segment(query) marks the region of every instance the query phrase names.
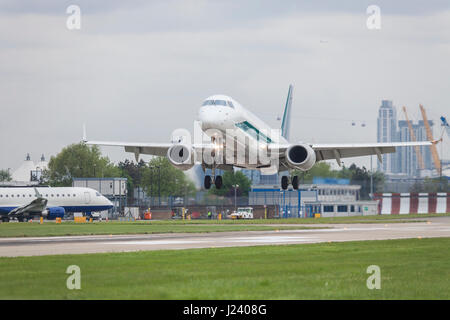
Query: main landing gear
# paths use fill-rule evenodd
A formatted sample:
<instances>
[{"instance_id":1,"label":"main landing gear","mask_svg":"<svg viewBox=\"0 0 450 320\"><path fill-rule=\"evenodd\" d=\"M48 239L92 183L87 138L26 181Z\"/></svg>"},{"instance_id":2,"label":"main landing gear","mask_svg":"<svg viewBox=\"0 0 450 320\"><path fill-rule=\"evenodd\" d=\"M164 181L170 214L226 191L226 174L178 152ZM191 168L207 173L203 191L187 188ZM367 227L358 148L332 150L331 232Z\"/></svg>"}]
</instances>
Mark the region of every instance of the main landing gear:
<instances>
[{"instance_id":1,"label":"main landing gear","mask_svg":"<svg viewBox=\"0 0 450 320\"><path fill-rule=\"evenodd\" d=\"M287 176L282 176L281 181L281 188L284 190L286 190L291 182L293 189L297 190L299 186L299 181L298 176L289 177Z\"/></svg>"}]
</instances>

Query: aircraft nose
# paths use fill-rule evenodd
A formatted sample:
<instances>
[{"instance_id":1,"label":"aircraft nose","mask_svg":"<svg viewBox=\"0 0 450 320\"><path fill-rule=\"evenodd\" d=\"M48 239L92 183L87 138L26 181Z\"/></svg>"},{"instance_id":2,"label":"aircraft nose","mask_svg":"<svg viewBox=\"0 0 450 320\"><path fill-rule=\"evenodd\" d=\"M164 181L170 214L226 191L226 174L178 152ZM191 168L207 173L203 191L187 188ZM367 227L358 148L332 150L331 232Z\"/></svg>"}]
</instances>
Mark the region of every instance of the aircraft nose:
<instances>
[{"instance_id":1,"label":"aircraft nose","mask_svg":"<svg viewBox=\"0 0 450 320\"><path fill-rule=\"evenodd\" d=\"M209 106L200 108L199 113L199 120L202 122L202 126L203 130L204 130L217 127L223 120L224 115L221 113L223 113L221 109L219 108L215 108Z\"/></svg>"},{"instance_id":2,"label":"aircraft nose","mask_svg":"<svg viewBox=\"0 0 450 320\"><path fill-rule=\"evenodd\" d=\"M104 198L104 201L105 205L109 206L111 208L113 207L113 203L108 199L106 197L102 197Z\"/></svg>"}]
</instances>

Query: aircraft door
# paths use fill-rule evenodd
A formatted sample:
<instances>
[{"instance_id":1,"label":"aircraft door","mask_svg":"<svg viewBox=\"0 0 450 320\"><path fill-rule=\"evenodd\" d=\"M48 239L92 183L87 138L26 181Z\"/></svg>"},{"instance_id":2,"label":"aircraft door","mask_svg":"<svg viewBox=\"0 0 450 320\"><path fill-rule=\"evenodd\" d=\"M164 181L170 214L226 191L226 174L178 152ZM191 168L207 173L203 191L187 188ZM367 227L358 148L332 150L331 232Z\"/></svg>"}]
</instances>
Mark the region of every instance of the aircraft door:
<instances>
[{"instance_id":1,"label":"aircraft door","mask_svg":"<svg viewBox=\"0 0 450 320\"><path fill-rule=\"evenodd\" d=\"M85 204L89 204L91 199L90 198L90 193L88 192L84 192L84 196Z\"/></svg>"}]
</instances>

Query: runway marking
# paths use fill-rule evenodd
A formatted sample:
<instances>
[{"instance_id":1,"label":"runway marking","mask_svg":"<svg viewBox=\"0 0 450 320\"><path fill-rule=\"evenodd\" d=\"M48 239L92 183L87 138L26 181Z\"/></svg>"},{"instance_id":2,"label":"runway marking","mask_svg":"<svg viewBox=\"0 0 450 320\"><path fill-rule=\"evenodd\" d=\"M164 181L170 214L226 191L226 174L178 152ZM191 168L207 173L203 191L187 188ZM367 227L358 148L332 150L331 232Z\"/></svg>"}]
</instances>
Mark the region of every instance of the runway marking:
<instances>
[{"instance_id":1,"label":"runway marking","mask_svg":"<svg viewBox=\"0 0 450 320\"><path fill-rule=\"evenodd\" d=\"M260 237L244 237L228 239L223 239L223 241L230 242L250 242L262 243L295 242L316 241L319 239L311 237L289 236L262 236Z\"/></svg>"},{"instance_id":2,"label":"runway marking","mask_svg":"<svg viewBox=\"0 0 450 320\"><path fill-rule=\"evenodd\" d=\"M143 240L137 241L131 241L111 242L105 242L105 244L114 245L161 245L180 244L189 244L202 243L206 241L202 240Z\"/></svg>"}]
</instances>

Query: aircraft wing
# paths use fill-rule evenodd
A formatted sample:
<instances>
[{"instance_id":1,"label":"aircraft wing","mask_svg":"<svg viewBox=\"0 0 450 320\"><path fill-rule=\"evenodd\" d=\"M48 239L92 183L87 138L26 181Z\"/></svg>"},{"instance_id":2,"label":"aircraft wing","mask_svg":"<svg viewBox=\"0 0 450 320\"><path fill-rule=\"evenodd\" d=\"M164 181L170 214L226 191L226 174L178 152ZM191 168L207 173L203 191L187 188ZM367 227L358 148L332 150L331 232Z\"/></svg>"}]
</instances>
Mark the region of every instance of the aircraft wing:
<instances>
[{"instance_id":1,"label":"aircraft wing","mask_svg":"<svg viewBox=\"0 0 450 320\"><path fill-rule=\"evenodd\" d=\"M117 142L95 141L83 141L89 145L114 146L119 146L124 147L126 152L130 152L135 154L136 161L138 161L140 154L143 154L157 156L167 156L168 149L172 146L176 145L176 143L153 143L131 142ZM202 152L209 152L216 147L214 144L207 143L203 144L192 144L191 146L197 154L198 159L202 159Z\"/></svg>"},{"instance_id":2,"label":"aircraft wing","mask_svg":"<svg viewBox=\"0 0 450 320\"><path fill-rule=\"evenodd\" d=\"M90 145L113 146L120 146L124 147L125 151L134 153L137 157L141 154L144 154L158 156L166 156L168 149L174 144L170 143L153 143L131 142L117 142L95 141L83 141L87 144Z\"/></svg>"},{"instance_id":3,"label":"aircraft wing","mask_svg":"<svg viewBox=\"0 0 450 320\"><path fill-rule=\"evenodd\" d=\"M35 199L28 204L18 207L14 209L7 214L10 216L16 216L21 215L28 212L43 212L46 207L47 203L47 199L39 197Z\"/></svg>"},{"instance_id":4,"label":"aircraft wing","mask_svg":"<svg viewBox=\"0 0 450 320\"><path fill-rule=\"evenodd\" d=\"M323 160L334 159L339 163L341 158L345 158L362 156L373 155L377 155L380 162L382 161L382 154L395 152L397 147L426 146L432 145L435 142L427 141L421 141L417 142L398 142L376 143L339 144L312 144L311 147L316 153L316 157L317 161Z\"/></svg>"}]
</instances>

